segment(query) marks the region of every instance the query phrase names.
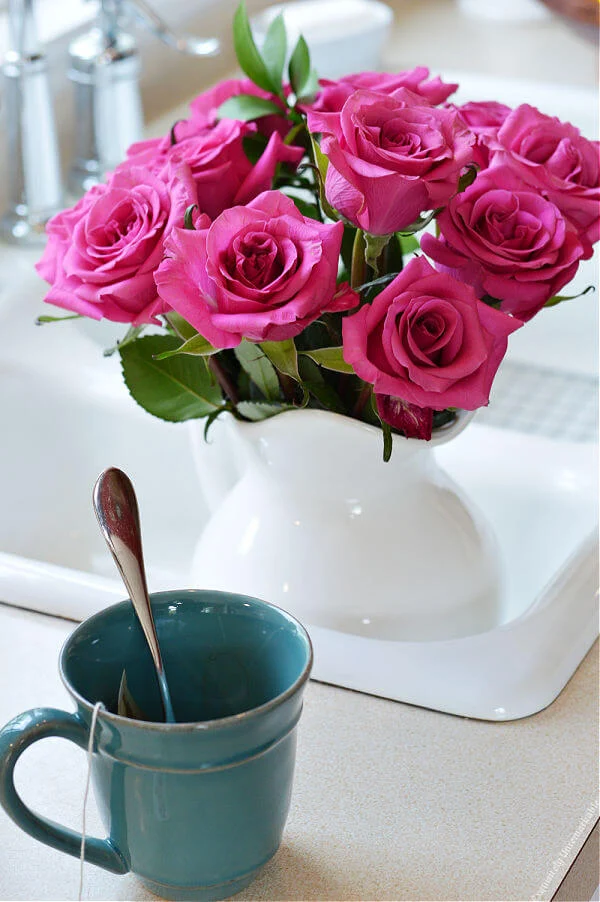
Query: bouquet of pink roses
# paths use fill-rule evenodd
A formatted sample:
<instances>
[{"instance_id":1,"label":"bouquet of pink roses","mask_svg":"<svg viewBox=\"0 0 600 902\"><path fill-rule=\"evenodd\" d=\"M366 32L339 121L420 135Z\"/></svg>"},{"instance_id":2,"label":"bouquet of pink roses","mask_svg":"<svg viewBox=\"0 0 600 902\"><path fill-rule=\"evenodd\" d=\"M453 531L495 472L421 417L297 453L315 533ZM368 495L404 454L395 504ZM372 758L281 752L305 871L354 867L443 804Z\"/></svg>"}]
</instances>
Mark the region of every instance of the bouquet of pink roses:
<instances>
[{"instance_id":1,"label":"bouquet of pink roses","mask_svg":"<svg viewBox=\"0 0 600 902\"><path fill-rule=\"evenodd\" d=\"M127 158L108 178L48 223L48 245L37 270L52 285L45 300L83 316L130 324L118 347L126 383L134 399L149 412L170 421L207 417L207 426L222 412L253 422L301 406L325 409L382 426L386 460L391 450L391 432L429 440L434 429L453 420L458 409L473 410L486 404L510 334L543 310L567 298L559 295L600 236L599 144L585 139L578 130L525 104L513 110L495 102L454 105L447 100L459 86L445 83L422 67L393 75L367 71L335 81L318 80L302 37L292 52L284 81L287 40L282 16L273 21L260 52L254 41L243 4L234 18L234 47L247 79L225 81L193 100L189 119L176 122L168 135L131 146Z\"/></svg>"}]
</instances>

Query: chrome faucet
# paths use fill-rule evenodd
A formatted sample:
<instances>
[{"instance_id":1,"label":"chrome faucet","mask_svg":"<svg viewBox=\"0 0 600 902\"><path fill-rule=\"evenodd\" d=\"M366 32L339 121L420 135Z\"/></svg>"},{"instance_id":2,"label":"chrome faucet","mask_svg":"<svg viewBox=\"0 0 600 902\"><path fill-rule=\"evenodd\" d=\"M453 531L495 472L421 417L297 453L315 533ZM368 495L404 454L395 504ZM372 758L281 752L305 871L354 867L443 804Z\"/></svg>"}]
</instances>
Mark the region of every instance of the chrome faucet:
<instances>
[{"instance_id":1,"label":"chrome faucet","mask_svg":"<svg viewBox=\"0 0 600 902\"><path fill-rule=\"evenodd\" d=\"M217 38L203 39L176 35L143 0L99 0L98 14L92 28L72 41L69 47L68 77L73 82L75 110L74 157L68 170L67 183L70 195L78 197L100 180L124 158L128 147L143 136L143 119L139 86L140 58L135 36L127 29L134 23L141 24L166 44L181 52L197 56L213 56L220 50ZM7 177L10 205L0 220L0 237L13 243L43 242L45 222L64 205L59 153L48 78L47 62L36 35L33 0L9 0L10 47L2 66L5 84L5 108L7 144Z\"/></svg>"},{"instance_id":2,"label":"chrome faucet","mask_svg":"<svg viewBox=\"0 0 600 902\"><path fill-rule=\"evenodd\" d=\"M5 132L7 139L6 177L9 203L7 211L0 220L0 237L16 243L39 242L47 219L61 208L63 200L58 147L47 74L47 63L38 41L34 19L33 0L9 0L9 49L3 63Z\"/></svg>"}]
</instances>

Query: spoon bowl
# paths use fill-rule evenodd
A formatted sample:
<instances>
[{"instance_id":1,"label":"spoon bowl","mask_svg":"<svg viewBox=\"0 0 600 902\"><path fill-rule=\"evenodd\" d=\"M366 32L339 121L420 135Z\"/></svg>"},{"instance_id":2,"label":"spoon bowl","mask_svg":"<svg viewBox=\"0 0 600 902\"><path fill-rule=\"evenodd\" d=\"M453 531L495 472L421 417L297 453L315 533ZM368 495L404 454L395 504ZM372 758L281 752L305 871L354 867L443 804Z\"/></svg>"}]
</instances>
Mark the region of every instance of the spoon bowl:
<instances>
[{"instance_id":1,"label":"spoon bowl","mask_svg":"<svg viewBox=\"0 0 600 902\"><path fill-rule=\"evenodd\" d=\"M93 504L100 528L122 578L138 618L151 653L157 676L166 722L175 723L175 717L165 673L148 591L143 555L139 511L136 495L129 477L122 471L116 468L108 468L101 473L96 482L93 492Z\"/></svg>"}]
</instances>

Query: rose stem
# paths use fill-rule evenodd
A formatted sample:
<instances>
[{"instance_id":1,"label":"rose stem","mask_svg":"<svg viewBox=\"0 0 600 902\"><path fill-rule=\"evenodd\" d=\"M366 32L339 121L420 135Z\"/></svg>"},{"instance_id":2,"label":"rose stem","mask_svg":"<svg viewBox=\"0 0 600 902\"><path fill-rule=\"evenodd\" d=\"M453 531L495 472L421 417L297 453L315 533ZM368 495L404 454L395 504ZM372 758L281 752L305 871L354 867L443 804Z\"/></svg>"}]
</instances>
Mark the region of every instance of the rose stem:
<instances>
[{"instance_id":1,"label":"rose stem","mask_svg":"<svg viewBox=\"0 0 600 902\"><path fill-rule=\"evenodd\" d=\"M356 418L359 418L364 408L371 393L372 385L369 384L365 384L362 389L355 404L351 415Z\"/></svg>"},{"instance_id":2,"label":"rose stem","mask_svg":"<svg viewBox=\"0 0 600 902\"><path fill-rule=\"evenodd\" d=\"M210 356L208 364L210 369L216 378L219 385L226 396L234 405L237 405L239 398L236 387L214 356Z\"/></svg>"},{"instance_id":3,"label":"rose stem","mask_svg":"<svg viewBox=\"0 0 600 902\"><path fill-rule=\"evenodd\" d=\"M278 371L277 374L282 391L286 400L292 403L294 403L296 388L296 383L291 377Z\"/></svg>"},{"instance_id":4,"label":"rose stem","mask_svg":"<svg viewBox=\"0 0 600 902\"><path fill-rule=\"evenodd\" d=\"M351 265L351 287L356 290L365 282L366 269L367 267L365 256L366 245L362 229L357 229L354 240L353 245Z\"/></svg>"}]
</instances>

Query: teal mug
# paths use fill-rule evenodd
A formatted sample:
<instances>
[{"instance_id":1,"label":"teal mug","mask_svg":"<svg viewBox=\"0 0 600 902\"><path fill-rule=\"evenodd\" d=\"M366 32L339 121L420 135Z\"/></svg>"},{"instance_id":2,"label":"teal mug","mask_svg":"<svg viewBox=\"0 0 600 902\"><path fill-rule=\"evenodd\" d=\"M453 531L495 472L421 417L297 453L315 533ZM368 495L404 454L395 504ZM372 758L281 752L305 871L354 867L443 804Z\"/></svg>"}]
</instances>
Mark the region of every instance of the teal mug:
<instances>
[{"instance_id":1,"label":"teal mug","mask_svg":"<svg viewBox=\"0 0 600 902\"><path fill-rule=\"evenodd\" d=\"M16 794L12 773L19 756L31 743L48 736L68 738L86 750L95 702L100 701L93 741L92 774L96 799L109 837L85 839L85 860L119 874L132 872L154 893L168 899L223 899L245 888L278 849L289 809L295 760L296 728L301 714L303 693L313 663L310 639L302 625L283 610L257 599L223 592L194 590L154 593L151 598L177 723L163 723L161 699L151 657L130 601L121 602L84 621L67 639L60 656L60 674L78 710L73 714L50 708L37 708L15 717L0 733L0 802L13 821L35 838L71 855L80 856L81 835L33 813ZM115 713L123 667L131 695L151 722L125 718Z\"/></svg>"}]
</instances>

